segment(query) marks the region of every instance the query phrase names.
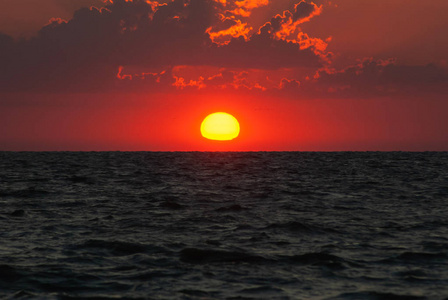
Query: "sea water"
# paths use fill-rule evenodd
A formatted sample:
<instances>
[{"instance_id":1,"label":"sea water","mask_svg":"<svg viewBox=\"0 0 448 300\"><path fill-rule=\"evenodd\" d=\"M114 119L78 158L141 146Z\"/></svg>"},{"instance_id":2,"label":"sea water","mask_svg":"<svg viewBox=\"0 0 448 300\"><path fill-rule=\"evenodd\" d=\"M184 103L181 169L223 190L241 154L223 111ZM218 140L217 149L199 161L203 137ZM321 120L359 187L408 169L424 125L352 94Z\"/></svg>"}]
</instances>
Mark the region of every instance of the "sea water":
<instances>
[{"instance_id":1,"label":"sea water","mask_svg":"<svg viewBox=\"0 0 448 300\"><path fill-rule=\"evenodd\" d=\"M217 152L213 153L97 152L86 153L66 152L0 152L0 297L13 298L70 299L104 299L120 297L135 299L448 299L448 153L360 152L311 153L293 152Z\"/></svg>"}]
</instances>

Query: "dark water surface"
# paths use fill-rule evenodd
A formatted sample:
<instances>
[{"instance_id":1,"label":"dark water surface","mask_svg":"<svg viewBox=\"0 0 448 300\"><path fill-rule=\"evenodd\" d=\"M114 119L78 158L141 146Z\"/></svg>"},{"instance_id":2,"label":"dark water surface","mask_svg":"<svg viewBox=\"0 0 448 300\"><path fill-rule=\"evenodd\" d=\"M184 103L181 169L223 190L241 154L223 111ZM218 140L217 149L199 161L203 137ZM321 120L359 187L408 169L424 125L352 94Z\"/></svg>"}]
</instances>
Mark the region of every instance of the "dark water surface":
<instances>
[{"instance_id":1,"label":"dark water surface","mask_svg":"<svg viewBox=\"0 0 448 300\"><path fill-rule=\"evenodd\" d=\"M448 299L448 153L261 153L125 153L115 152L81 153L22 153L0 152L0 297L13 298L72 299L76 298L103 299L119 297L154 299Z\"/></svg>"}]
</instances>

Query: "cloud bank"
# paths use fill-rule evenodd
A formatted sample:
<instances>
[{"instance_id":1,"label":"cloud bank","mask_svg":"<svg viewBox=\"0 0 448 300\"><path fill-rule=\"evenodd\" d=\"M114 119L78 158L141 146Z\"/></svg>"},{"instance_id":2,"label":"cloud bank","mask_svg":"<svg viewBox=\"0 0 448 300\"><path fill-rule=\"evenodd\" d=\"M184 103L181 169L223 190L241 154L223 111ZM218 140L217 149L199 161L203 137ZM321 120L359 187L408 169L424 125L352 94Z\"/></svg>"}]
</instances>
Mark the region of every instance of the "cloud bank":
<instances>
[{"instance_id":1,"label":"cloud bank","mask_svg":"<svg viewBox=\"0 0 448 300\"><path fill-rule=\"evenodd\" d=\"M280 12L258 28L251 28L247 22L254 10L270 4L269 0L175 0L165 3L154 1L132 0L109 0L103 8L90 7L77 10L70 20L53 18L33 38L17 40L0 33L0 91L6 92L25 91L62 92L103 91L123 90L128 91L142 91L241 90L262 93L277 93L293 97L359 97L428 92L447 93L447 69L433 64L424 66L402 66L391 60L360 59L358 64L337 69L331 65L335 54L327 51L328 40L310 36L301 30L301 24L313 21L325 8L310 1L300 1L294 5L293 9Z\"/></svg>"}]
</instances>

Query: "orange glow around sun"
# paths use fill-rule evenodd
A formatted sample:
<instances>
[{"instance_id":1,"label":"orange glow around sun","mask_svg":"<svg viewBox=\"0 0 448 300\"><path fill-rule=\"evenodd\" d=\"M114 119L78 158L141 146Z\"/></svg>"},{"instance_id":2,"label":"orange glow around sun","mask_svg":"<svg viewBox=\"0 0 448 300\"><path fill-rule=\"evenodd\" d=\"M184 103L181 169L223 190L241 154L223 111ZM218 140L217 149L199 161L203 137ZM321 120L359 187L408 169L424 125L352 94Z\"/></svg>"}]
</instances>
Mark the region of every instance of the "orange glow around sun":
<instances>
[{"instance_id":1,"label":"orange glow around sun","mask_svg":"<svg viewBox=\"0 0 448 300\"><path fill-rule=\"evenodd\" d=\"M239 135L240 129L239 123L236 118L229 114L224 112L217 112L207 116L203 121L201 125L201 132L202 136L208 139L213 140L226 141L235 139Z\"/></svg>"}]
</instances>

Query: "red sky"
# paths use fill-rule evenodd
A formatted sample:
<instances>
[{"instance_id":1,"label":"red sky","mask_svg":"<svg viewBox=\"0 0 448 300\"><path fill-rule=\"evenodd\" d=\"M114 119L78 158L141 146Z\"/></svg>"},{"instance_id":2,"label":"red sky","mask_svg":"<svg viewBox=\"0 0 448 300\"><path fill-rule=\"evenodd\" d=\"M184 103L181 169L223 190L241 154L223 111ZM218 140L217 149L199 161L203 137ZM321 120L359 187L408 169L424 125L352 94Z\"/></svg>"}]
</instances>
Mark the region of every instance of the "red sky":
<instances>
[{"instance_id":1,"label":"red sky","mask_svg":"<svg viewBox=\"0 0 448 300\"><path fill-rule=\"evenodd\" d=\"M145 150L149 151L264 150L336 151L341 150L448 150L448 56L447 0L420 1L410 0L336 0L332 1L252 0L237 1L211 0L138 1L60 0L28 0L0 1L0 150ZM234 115L241 123L241 137L229 142L216 142L203 139L199 131L201 120L214 111L225 111Z\"/></svg>"}]
</instances>

